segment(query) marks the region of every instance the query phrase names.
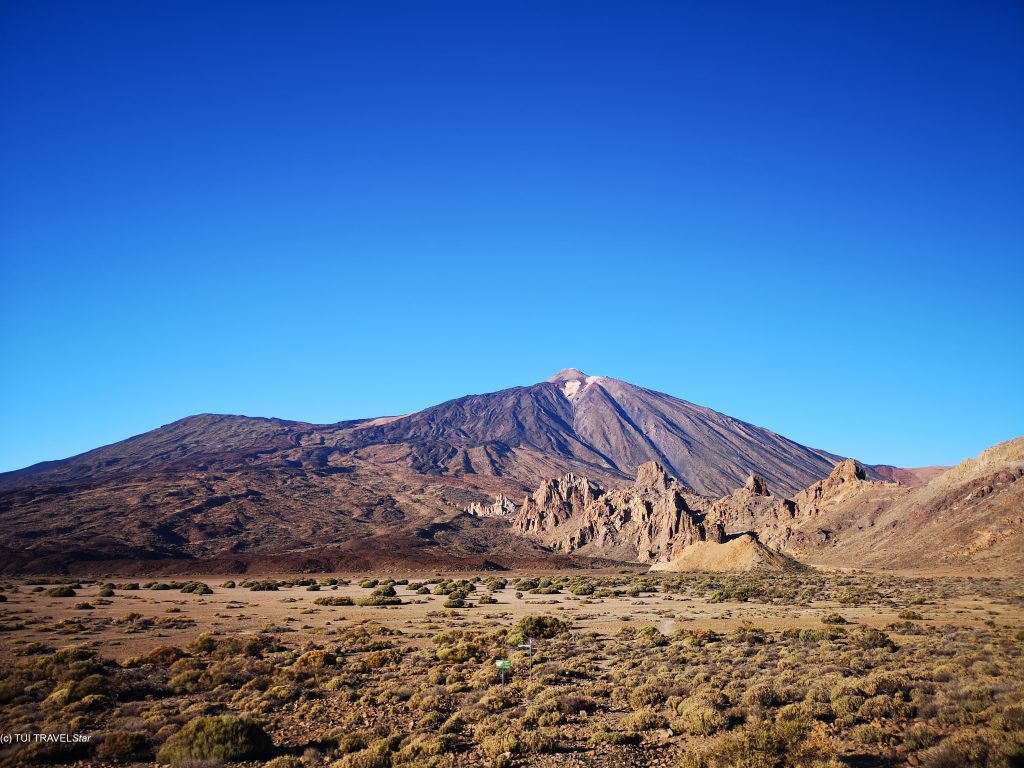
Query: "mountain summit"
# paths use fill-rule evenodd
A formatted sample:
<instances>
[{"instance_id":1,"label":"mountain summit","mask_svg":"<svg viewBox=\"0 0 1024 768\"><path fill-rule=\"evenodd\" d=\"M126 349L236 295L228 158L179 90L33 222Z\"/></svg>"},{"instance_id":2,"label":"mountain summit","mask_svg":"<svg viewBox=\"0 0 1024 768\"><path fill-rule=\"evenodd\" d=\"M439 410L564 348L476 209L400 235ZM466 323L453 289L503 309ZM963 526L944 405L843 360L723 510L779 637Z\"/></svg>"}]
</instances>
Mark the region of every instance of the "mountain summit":
<instances>
[{"instance_id":1,"label":"mountain summit","mask_svg":"<svg viewBox=\"0 0 1024 768\"><path fill-rule=\"evenodd\" d=\"M840 456L798 444L773 432L671 396L615 379L567 368L544 382L455 399L405 416L356 420L323 425L273 419L207 414L186 418L136 437L71 458L0 475L0 519L8 546L0 546L8 567L62 567L64 563L117 558L129 561L230 556L247 562L266 553L301 553L303 559L332 546L341 562L352 563L368 549L393 552L396 559L454 557L482 559L496 547L523 562L539 552L488 517L462 514L473 505L489 504L494 497L521 498L545 479L575 473L612 490L630 485L648 461L701 496L714 497L732 493L753 474L774 491L787 496L829 476Z\"/></svg>"},{"instance_id":2,"label":"mountain summit","mask_svg":"<svg viewBox=\"0 0 1024 768\"><path fill-rule=\"evenodd\" d=\"M641 464L654 460L691 488L706 495L722 495L742 486L748 476L755 473L783 493L793 493L827 476L840 456L800 445L773 432L674 397L605 376L591 376L571 367L538 384L460 398L371 428L355 429L338 439L351 450L386 445L401 451L412 466L427 475L491 474L517 480L530 488L538 478L576 471L606 482L622 484L632 480Z\"/></svg>"}]
</instances>

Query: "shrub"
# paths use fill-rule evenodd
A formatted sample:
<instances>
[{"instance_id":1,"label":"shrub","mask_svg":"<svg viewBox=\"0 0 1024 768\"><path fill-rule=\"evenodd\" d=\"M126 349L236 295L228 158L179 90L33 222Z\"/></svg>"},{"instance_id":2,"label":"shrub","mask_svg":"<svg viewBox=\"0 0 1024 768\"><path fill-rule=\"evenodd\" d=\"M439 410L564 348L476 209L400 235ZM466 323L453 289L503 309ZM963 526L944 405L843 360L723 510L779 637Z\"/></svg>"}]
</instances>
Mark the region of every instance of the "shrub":
<instances>
[{"instance_id":1,"label":"shrub","mask_svg":"<svg viewBox=\"0 0 1024 768\"><path fill-rule=\"evenodd\" d=\"M849 623L841 614L833 612L826 615L822 618L822 623L830 625L844 625Z\"/></svg>"},{"instance_id":2,"label":"shrub","mask_svg":"<svg viewBox=\"0 0 1024 768\"><path fill-rule=\"evenodd\" d=\"M665 694L660 686L650 683L643 683L635 688L629 695L629 699L631 706L635 709L657 705L662 703L665 699Z\"/></svg>"},{"instance_id":3,"label":"shrub","mask_svg":"<svg viewBox=\"0 0 1024 768\"><path fill-rule=\"evenodd\" d=\"M266 763L262 768L303 768L303 763L301 759L297 757L289 755L278 757Z\"/></svg>"},{"instance_id":4,"label":"shrub","mask_svg":"<svg viewBox=\"0 0 1024 768\"><path fill-rule=\"evenodd\" d=\"M487 757L496 758L506 753L509 753L514 755L519 754L523 751L523 745L518 736L510 730L505 730L483 738L480 742L480 749Z\"/></svg>"},{"instance_id":5,"label":"shrub","mask_svg":"<svg viewBox=\"0 0 1024 768\"><path fill-rule=\"evenodd\" d=\"M652 730L658 728L662 728L667 725L667 721L665 717L653 709L645 707L634 712L624 718L622 722L625 728L631 731L640 732Z\"/></svg>"},{"instance_id":6,"label":"shrub","mask_svg":"<svg viewBox=\"0 0 1024 768\"><path fill-rule=\"evenodd\" d=\"M693 735L709 736L725 728L728 722L725 716L707 699L699 697L691 697L680 703L677 708L679 719L673 722L673 730L679 731Z\"/></svg>"},{"instance_id":7,"label":"shrub","mask_svg":"<svg viewBox=\"0 0 1024 768\"><path fill-rule=\"evenodd\" d=\"M595 746L612 745L634 745L639 744L641 738L639 733L631 732L627 732L603 730L598 730L591 735L590 740L591 744Z\"/></svg>"},{"instance_id":8,"label":"shrub","mask_svg":"<svg viewBox=\"0 0 1024 768\"><path fill-rule=\"evenodd\" d=\"M157 763L174 764L192 760L209 760L242 761L265 758L272 751L273 743L261 727L249 719L228 715L194 718L178 732L169 738L158 752Z\"/></svg>"},{"instance_id":9,"label":"shrub","mask_svg":"<svg viewBox=\"0 0 1024 768\"><path fill-rule=\"evenodd\" d=\"M299 669L321 669L337 665L337 657L333 652L322 649L318 649L309 651L301 655L296 661L294 666Z\"/></svg>"},{"instance_id":10,"label":"shrub","mask_svg":"<svg viewBox=\"0 0 1024 768\"><path fill-rule=\"evenodd\" d=\"M864 649L880 649L892 651L897 650L897 646L885 632L871 627L865 627L853 636L854 641L857 646Z\"/></svg>"},{"instance_id":11,"label":"shrub","mask_svg":"<svg viewBox=\"0 0 1024 768\"><path fill-rule=\"evenodd\" d=\"M808 723L798 720L788 720L770 724L751 725L738 732L726 735L702 755L702 764L714 768L801 768L805 766L822 765L834 749L830 743L811 729Z\"/></svg>"},{"instance_id":12,"label":"shrub","mask_svg":"<svg viewBox=\"0 0 1024 768\"><path fill-rule=\"evenodd\" d=\"M351 606L354 604L352 598L343 596L339 596L337 597L319 597L314 600L314 604L324 606Z\"/></svg>"},{"instance_id":13,"label":"shrub","mask_svg":"<svg viewBox=\"0 0 1024 768\"><path fill-rule=\"evenodd\" d=\"M197 581L187 582L179 591L183 593L188 593L201 595L212 594L213 591L206 583Z\"/></svg>"},{"instance_id":14,"label":"shrub","mask_svg":"<svg viewBox=\"0 0 1024 768\"><path fill-rule=\"evenodd\" d=\"M49 597L60 598L76 597L75 589L65 586L48 589L45 594Z\"/></svg>"},{"instance_id":15,"label":"shrub","mask_svg":"<svg viewBox=\"0 0 1024 768\"><path fill-rule=\"evenodd\" d=\"M851 734L855 740L863 744L880 744L885 742L886 738L886 733L880 728L871 724L863 724L855 727L851 732Z\"/></svg>"},{"instance_id":16,"label":"shrub","mask_svg":"<svg viewBox=\"0 0 1024 768\"><path fill-rule=\"evenodd\" d=\"M744 695L743 700L746 705L759 708L769 708L775 706L779 703L779 696L773 685L769 683L761 683L755 685L748 689Z\"/></svg>"},{"instance_id":17,"label":"shrub","mask_svg":"<svg viewBox=\"0 0 1024 768\"><path fill-rule=\"evenodd\" d=\"M114 762L133 762L151 759L150 743L147 734L138 732L114 731L103 734L96 751L96 756L99 760Z\"/></svg>"},{"instance_id":18,"label":"shrub","mask_svg":"<svg viewBox=\"0 0 1024 768\"><path fill-rule=\"evenodd\" d=\"M338 761L332 764L332 768L391 768L391 751L385 744L376 744L366 749L345 755Z\"/></svg>"},{"instance_id":19,"label":"shrub","mask_svg":"<svg viewBox=\"0 0 1024 768\"><path fill-rule=\"evenodd\" d=\"M465 603L466 593L460 591L456 591L449 594L443 605L447 608L461 608L465 607Z\"/></svg>"},{"instance_id":20,"label":"shrub","mask_svg":"<svg viewBox=\"0 0 1024 768\"><path fill-rule=\"evenodd\" d=\"M254 581L247 584L250 591L279 591L278 584L274 581Z\"/></svg>"},{"instance_id":21,"label":"shrub","mask_svg":"<svg viewBox=\"0 0 1024 768\"><path fill-rule=\"evenodd\" d=\"M558 698L557 702L558 710L565 714L577 714L584 712L591 714L597 710L598 706L596 701L590 697L574 694L567 694Z\"/></svg>"},{"instance_id":22,"label":"shrub","mask_svg":"<svg viewBox=\"0 0 1024 768\"><path fill-rule=\"evenodd\" d=\"M366 654L364 661L370 669L377 669L391 665L397 665L401 660L401 653L395 649L373 651Z\"/></svg>"},{"instance_id":23,"label":"shrub","mask_svg":"<svg viewBox=\"0 0 1024 768\"><path fill-rule=\"evenodd\" d=\"M508 636L508 642L516 645L524 643L530 638L539 639L550 639L570 631L567 623L556 617L552 616L526 616L518 621Z\"/></svg>"},{"instance_id":24,"label":"shrub","mask_svg":"<svg viewBox=\"0 0 1024 768\"><path fill-rule=\"evenodd\" d=\"M530 754L538 754L554 752L558 746L557 732L552 729L537 729L539 730L529 731L521 735L522 748L524 752Z\"/></svg>"},{"instance_id":25,"label":"shrub","mask_svg":"<svg viewBox=\"0 0 1024 768\"><path fill-rule=\"evenodd\" d=\"M368 597L362 598L358 598L354 601L357 605L367 607L395 605L400 605L402 601L400 597L390 597L376 594L372 594Z\"/></svg>"}]
</instances>

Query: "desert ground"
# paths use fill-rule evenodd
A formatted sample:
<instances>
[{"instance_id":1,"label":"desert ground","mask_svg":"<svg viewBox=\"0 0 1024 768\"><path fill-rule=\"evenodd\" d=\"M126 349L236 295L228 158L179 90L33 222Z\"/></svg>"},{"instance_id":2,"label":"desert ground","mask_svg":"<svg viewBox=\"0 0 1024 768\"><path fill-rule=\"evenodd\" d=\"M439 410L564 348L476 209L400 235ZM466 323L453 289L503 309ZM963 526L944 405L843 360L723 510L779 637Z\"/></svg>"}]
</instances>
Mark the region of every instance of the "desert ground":
<instances>
[{"instance_id":1,"label":"desert ground","mask_svg":"<svg viewBox=\"0 0 1024 768\"><path fill-rule=\"evenodd\" d=\"M792 574L654 574L624 569L598 572L441 574L401 573L190 577L184 581L13 579L0 583L0 728L2 765L149 765L371 768L422 766L658 766L687 768L801 766L1016 766L1024 760L1024 579L821 571ZM502 683L501 659L510 662Z\"/></svg>"}]
</instances>

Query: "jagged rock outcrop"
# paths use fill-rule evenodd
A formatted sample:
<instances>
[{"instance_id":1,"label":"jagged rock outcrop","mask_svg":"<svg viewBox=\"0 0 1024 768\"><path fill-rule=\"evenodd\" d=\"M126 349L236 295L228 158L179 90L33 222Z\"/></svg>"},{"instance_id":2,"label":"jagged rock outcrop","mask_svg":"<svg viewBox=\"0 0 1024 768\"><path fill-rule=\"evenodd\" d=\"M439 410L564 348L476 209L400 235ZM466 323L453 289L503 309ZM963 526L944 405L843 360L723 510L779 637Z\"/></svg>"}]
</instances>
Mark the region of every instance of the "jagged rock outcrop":
<instances>
[{"instance_id":1,"label":"jagged rock outcrop","mask_svg":"<svg viewBox=\"0 0 1024 768\"><path fill-rule=\"evenodd\" d=\"M830 504L860 493L869 488L882 488L895 486L895 483L868 480L863 466L853 459L847 459L837 464L827 478L817 482L795 495L794 500L800 511L802 517L814 517Z\"/></svg>"},{"instance_id":2,"label":"jagged rock outcrop","mask_svg":"<svg viewBox=\"0 0 1024 768\"><path fill-rule=\"evenodd\" d=\"M837 463L828 477L788 499L773 495L765 479L752 474L741 489L714 501L693 493L654 461L640 467L635 485L610 493L574 474L545 483L525 503L513 522L514 529L560 551L652 563L656 570L730 570L756 568L795 569L793 558L809 564L918 568L964 568L968 562L1014 572L1024 557L1024 437L997 446L918 487L869 479L864 467L852 459Z\"/></svg>"},{"instance_id":3,"label":"jagged rock outcrop","mask_svg":"<svg viewBox=\"0 0 1024 768\"><path fill-rule=\"evenodd\" d=\"M555 550L639 562L651 562L689 544L709 539L703 523L703 512L709 502L673 478L657 462L648 462L640 466L635 485L609 492L586 479L572 474L543 482L535 493L527 497L512 524L515 531L535 537ZM718 541L725 533L716 528L711 537Z\"/></svg>"},{"instance_id":4,"label":"jagged rock outcrop","mask_svg":"<svg viewBox=\"0 0 1024 768\"><path fill-rule=\"evenodd\" d=\"M719 525L728 536L748 532L756 533L760 543L775 549L782 549L791 533L791 527L798 516L798 506L791 500L774 496L763 478L752 474L741 489L714 502L708 511L704 526Z\"/></svg>"},{"instance_id":5,"label":"jagged rock outcrop","mask_svg":"<svg viewBox=\"0 0 1024 768\"><path fill-rule=\"evenodd\" d=\"M747 570L756 569L793 570L801 567L794 560L765 546L754 532L763 517L772 514L781 520L796 507L791 501L774 498L762 478L751 476L746 485L731 496L714 502L698 495L670 475L657 461L641 464L634 485L610 493L575 474L544 482L533 495L527 497L513 523L514 530L536 537L555 550L649 563L654 570L674 571L693 570Z\"/></svg>"},{"instance_id":6,"label":"jagged rock outcrop","mask_svg":"<svg viewBox=\"0 0 1024 768\"><path fill-rule=\"evenodd\" d=\"M498 494L490 505L485 505L479 502L472 503L466 508L466 512L471 515L479 517L508 517L515 514L518 510L520 506L503 494Z\"/></svg>"}]
</instances>

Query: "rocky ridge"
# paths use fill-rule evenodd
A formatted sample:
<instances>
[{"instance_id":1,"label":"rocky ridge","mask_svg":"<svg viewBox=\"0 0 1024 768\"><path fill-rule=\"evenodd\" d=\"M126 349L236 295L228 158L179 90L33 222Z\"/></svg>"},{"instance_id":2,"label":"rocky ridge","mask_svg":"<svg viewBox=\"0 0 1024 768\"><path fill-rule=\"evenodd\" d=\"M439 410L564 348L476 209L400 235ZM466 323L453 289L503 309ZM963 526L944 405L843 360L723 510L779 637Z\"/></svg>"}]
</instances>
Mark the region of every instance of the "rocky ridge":
<instances>
[{"instance_id":1,"label":"rocky ridge","mask_svg":"<svg viewBox=\"0 0 1024 768\"><path fill-rule=\"evenodd\" d=\"M886 567L931 567L943 563L960 566L972 561L997 563L1011 570L1024 552L1024 479L1024 437L995 447L917 487L869 479L864 467L853 459L838 461L829 476L789 498L774 496L764 478L752 474L742 488L715 500L696 494L654 461L641 466L634 486L610 492L575 474L544 482L533 495L527 497L511 524L514 530L556 550L653 564L656 569L791 567L790 557L809 563L875 565Z\"/></svg>"}]
</instances>

